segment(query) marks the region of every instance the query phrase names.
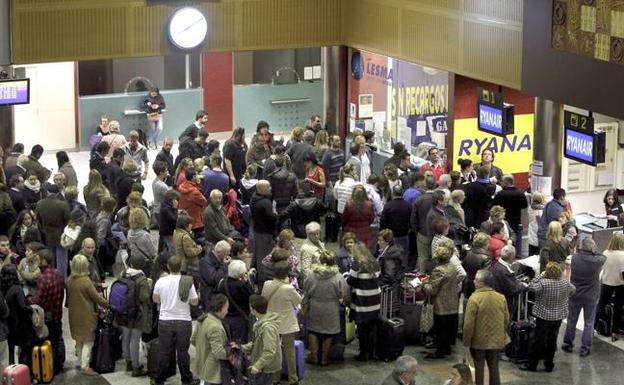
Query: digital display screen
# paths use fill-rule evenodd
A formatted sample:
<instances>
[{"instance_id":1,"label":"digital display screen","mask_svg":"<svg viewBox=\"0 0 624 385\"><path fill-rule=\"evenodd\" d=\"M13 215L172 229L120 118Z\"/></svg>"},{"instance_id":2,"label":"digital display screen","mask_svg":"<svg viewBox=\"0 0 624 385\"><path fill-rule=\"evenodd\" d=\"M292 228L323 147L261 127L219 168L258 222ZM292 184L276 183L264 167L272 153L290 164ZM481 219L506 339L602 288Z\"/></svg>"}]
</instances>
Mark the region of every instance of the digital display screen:
<instances>
[{"instance_id":1,"label":"digital display screen","mask_svg":"<svg viewBox=\"0 0 624 385\"><path fill-rule=\"evenodd\" d=\"M0 80L0 105L5 105L28 104L30 100L30 83L29 79L17 79L13 80Z\"/></svg>"},{"instance_id":2,"label":"digital display screen","mask_svg":"<svg viewBox=\"0 0 624 385\"><path fill-rule=\"evenodd\" d=\"M503 124L503 110L481 103L477 106L479 107L478 124L479 129L493 134L500 135L504 135Z\"/></svg>"},{"instance_id":3,"label":"digital display screen","mask_svg":"<svg viewBox=\"0 0 624 385\"><path fill-rule=\"evenodd\" d=\"M595 135L589 133L583 132L568 128L566 128L565 131L564 156L573 160L574 160L591 165L595 165L596 163L594 147L595 143Z\"/></svg>"}]
</instances>

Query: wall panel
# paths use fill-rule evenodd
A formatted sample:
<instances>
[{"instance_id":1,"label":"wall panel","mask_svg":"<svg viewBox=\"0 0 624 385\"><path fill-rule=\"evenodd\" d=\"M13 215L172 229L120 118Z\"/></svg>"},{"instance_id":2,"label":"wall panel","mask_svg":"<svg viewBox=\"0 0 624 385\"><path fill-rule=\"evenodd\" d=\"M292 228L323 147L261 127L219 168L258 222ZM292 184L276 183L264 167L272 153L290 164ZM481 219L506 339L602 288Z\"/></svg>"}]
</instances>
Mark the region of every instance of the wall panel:
<instances>
[{"instance_id":1,"label":"wall panel","mask_svg":"<svg viewBox=\"0 0 624 385\"><path fill-rule=\"evenodd\" d=\"M168 43L165 30L168 15L173 11L173 7L162 5L147 7L143 1L102 0L13 0L13 62L18 63L115 58L134 56L153 56L170 54L172 49ZM195 6L204 11L209 21L208 37L203 47L204 51L219 51L320 46L342 44L342 0L223 0L215 3L200 3Z\"/></svg>"}]
</instances>

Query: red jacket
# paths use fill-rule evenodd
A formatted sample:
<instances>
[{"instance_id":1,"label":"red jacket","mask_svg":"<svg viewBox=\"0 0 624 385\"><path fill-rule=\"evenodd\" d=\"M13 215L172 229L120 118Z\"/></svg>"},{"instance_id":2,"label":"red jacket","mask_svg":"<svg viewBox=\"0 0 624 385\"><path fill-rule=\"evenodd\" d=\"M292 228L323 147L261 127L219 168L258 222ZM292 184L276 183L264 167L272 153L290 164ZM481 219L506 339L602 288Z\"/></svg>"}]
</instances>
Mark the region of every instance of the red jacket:
<instances>
[{"instance_id":1,"label":"red jacket","mask_svg":"<svg viewBox=\"0 0 624 385\"><path fill-rule=\"evenodd\" d=\"M434 165L429 161L428 161L423 165L422 165L420 169L420 173L424 174L425 172L426 171L431 170L433 173L433 175L436 185L438 184L440 176L444 174L448 173L448 168L446 164L441 162Z\"/></svg>"},{"instance_id":2,"label":"red jacket","mask_svg":"<svg viewBox=\"0 0 624 385\"><path fill-rule=\"evenodd\" d=\"M500 258L502 250L507 244L506 240L502 237L504 236L499 234L491 235L490 241L487 247L488 251L494 262Z\"/></svg>"},{"instance_id":3,"label":"red jacket","mask_svg":"<svg viewBox=\"0 0 624 385\"><path fill-rule=\"evenodd\" d=\"M373 205L370 201L366 201L364 205L361 209L355 207L350 200L346 204L342 216L343 232L352 232L356 234L357 239L365 244L370 248L372 248L373 244L371 225L375 216Z\"/></svg>"},{"instance_id":4,"label":"red jacket","mask_svg":"<svg viewBox=\"0 0 624 385\"><path fill-rule=\"evenodd\" d=\"M187 211L189 215L193 218L192 228L195 229L200 228L204 226L204 210L207 204L207 201L200 189L195 183L187 180L180 185L178 190L180 194L179 205L179 209L183 209Z\"/></svg>"}]
</instances>

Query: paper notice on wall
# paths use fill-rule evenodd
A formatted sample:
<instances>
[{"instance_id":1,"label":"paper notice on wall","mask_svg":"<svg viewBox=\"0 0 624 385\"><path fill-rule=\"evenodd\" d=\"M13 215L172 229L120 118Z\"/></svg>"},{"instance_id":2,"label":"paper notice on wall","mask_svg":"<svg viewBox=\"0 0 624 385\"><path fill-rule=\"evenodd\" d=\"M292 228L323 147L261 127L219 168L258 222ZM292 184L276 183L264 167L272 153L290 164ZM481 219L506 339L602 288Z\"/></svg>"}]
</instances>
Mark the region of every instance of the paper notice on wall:
<instances>
[{"instance_id":1,"label":"paper notice on wall","mask_svg":"<svg viewBox=\"0 0 624 385\"><path fill-rule=\"evenodd\" d=\"M426 120L420 120L416 122L416 136L419 137L425 136L427 132L427 124Z\"/></svg>"},{"instance_id":2,"label":"paper notice on wall","mask_svg":"<svg viewBox=\"0 0 624 385\"><path fill-rule=\"evenodd\" d=\"M386 121L386 111L374 111L372 115L373 121L377 122L381 122L385 123Z\"/></svg>"},{"instance_id":3,"label":"paper notice on wall","mask_svg":"<svg viewBox=\"0 0 624 385\"><path fill-rule=\"evenodd\" d=\"M356 131L356 120L354 119L350 119L349 122L349 132L353 133L354 132Z\"/></svg>"},{"instance_id":4,"label":"paper notice on wall","mask_svg":"<svg viewBox=\"0 0 624 385\"><path fill-rule=\"evenodd\" d=\"M531 173L534 175L538 176L542 176L543 174L543 161L539 161L535 160L532 162Z\"/></svg>"},{"instance_id":5,"label":"paper notice on wall","mask_svg":"<svg viewBox=\"0 0 624 385\"><path fill-rule=\"evenodd\" d=\"M364 131L374 131L374 121L371 119L368 119L364 120L364 122L365 126Z\"/></svg>"},{"instance_id":6,"label":"paper notice on wall","mask_svg":"<svg viewBox=\"0 0 624 385\"><path fill-rule=\"evenodd\" d=\"M399 116L397 118L398 128L397 137L397 141L402 143L406 145L406 148L410 148L411 144L411 129L407 125L407 118Z\"/></svg>"},{"instance_id":7,"label":"paper notice on wall","mask_svg":"<svg viewBox=\"0 0 624 385\"><path fill-rule=\"evenodd\" d=\"M304 80L312 80L313 78L313 67L311 66L307 66L305 67L304 68Z\"/></svg>"},{"instance_id":8,"label":"paper notice on wall","mask_svg":"<svg viewBox=\"0 0 624 385\"><path fill-rule=\"evenodd\" d=\"M552 195L552 177L547 177L539 176L541 177L537 177L539 181L539 191L548 196Z\"/></svg>"},{"instance_id":9,"label":"paper notice on wall","mask_svg":"<svg viewBox=\"0 0 624 385\"><path fill-rule=\"evenodd\" d=\"M313 66L313 78L316 79L321 79L321 66L319 65L317 66Z\"/></svg>"},{"instance_id":10,"label":"paper notice on wall","mask_svg":"<svg viewBox=\"0 0 624 385\"><path fill-rule=\"evenodd\" d=\"M373 118L373 94L360 94L359 97L359 109L358 114L359 119Z\"/></svg>"}]
</instances>

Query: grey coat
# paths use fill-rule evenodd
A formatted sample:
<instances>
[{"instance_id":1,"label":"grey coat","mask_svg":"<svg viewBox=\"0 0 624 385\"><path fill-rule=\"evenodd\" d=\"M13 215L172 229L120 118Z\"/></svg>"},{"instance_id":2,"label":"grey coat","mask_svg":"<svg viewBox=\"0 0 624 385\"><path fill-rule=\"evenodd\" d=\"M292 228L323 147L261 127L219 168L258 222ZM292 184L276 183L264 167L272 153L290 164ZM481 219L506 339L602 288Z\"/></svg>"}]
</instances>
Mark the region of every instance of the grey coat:
<instances>
[{"instance_id":1,"label":"grey coat","mask_svg":"<svg viewBox=\"0 0 624 385\"><path fill-rule=\"evenodd\" d=\"M130 255L135 256L140 256L145 258L146 260L153 261L157 255L157 251L151 239L149 232L143 229L137 230L132 230L132 229L128 231L127 241L130 251Z\"/></svg>"},{"instance_id":2,"label":"grey coat","mask_svg":"<svg viewBox=\"0 0 624 385\"><path fill-rule=\"evenodd\" d=\"M346 301L348 294L348 285L339 271L337 266L329 266L318 264L314 264L304 283L304 292L306 293L303 301L309 303L308 320L308 330L318 333L331 335L340 333L340 320L339 313L341 304L340 300Z\"/></svg>"},{"instance_id":3,"label":"grey coat","mask_svg":"<svg viewBox=\"0 0 624 385\"><path fill-rule=\"evenodd\" d=\"M76 186L78 185L77 176L75 171L71 163L70 162L66 162L59 170L59 172L63 173L65 175L66 181L66 186Z\"/></svg>"}]
</instances>

